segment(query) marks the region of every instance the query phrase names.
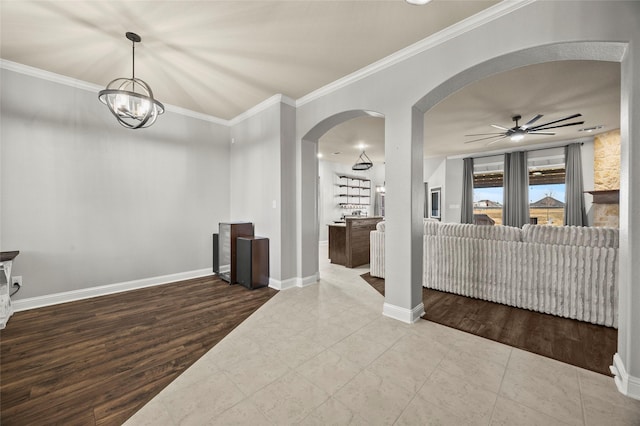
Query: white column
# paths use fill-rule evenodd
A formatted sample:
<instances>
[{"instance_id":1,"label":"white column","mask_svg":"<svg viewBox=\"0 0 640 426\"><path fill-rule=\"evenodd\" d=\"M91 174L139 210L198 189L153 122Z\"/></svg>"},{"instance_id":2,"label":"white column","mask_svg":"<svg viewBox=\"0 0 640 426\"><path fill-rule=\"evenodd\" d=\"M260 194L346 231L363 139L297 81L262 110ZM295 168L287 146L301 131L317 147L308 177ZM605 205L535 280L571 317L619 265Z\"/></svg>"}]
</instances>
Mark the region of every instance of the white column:
<instances>
[{"instance_id":1,"label":"white column","mask_svg":"<svg viewBox=\"0 0 640 426\"><path fill-rule=\"evenodd\" d=\"M386 192L385 271L385 301L383 311L384 315L409 323L417 321L425 313L422 301L423 207L424 198L423 189L423 112L407 109L404 114L386 116L385 125Z\"/></svg>"},{"instance_id":2,"label":"white column","mask_svg":"<svg viewBox=\"0 0 640 426\"><path fill-rule=\"evenodd\" d=\"M620 242L620 276L619 311L618 351L614 357L615 381L620 392L640 400L640 263L636 260L640 259L640 187L640 122L638 122L638 111L640 111L640 89L636 73L640 68L640 55L630 48L622 62L621 99L621 135Z\"/></svg>"}]
</instances>

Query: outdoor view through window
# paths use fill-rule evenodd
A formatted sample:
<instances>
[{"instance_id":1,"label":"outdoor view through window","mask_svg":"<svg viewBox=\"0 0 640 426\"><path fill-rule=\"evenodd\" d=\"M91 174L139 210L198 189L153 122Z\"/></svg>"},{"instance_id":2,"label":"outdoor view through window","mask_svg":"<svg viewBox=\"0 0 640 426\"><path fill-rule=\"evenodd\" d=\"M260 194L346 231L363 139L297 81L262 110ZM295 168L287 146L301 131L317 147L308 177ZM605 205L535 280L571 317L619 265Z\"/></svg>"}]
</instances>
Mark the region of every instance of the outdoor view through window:
<instances>
[{"instance_id":1,"label":"outdoor view through window","mask_svg":"<svg viewBox=\"0 0 640 426\"><path fill-rule=\"evenodd\" d=\"M530 184L529 188L530 224L547 224L562 227L564 219L565 192L564 173L564 167L543 170L537 169L531 169L529 173ZM492 225L502 225L503 191L503 172L493 172L491 173L478 173L474 175L474 223Z\"/></svg>"}]
</instances>

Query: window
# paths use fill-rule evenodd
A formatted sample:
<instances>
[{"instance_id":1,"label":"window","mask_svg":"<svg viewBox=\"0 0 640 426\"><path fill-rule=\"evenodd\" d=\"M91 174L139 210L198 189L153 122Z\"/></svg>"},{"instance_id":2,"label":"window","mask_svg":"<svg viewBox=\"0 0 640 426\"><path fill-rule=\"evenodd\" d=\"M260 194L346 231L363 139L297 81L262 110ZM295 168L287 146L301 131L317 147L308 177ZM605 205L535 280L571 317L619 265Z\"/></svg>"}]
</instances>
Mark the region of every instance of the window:
<instances>
[{"instance_id":1,"label":"window","mask_svg":"<svg viewBox=\"0 0 640 426\"><path fill-rule=\"evenodd\" d=\"M440 219L441 217L441 202L440 198L441 194L441 187L431 189L431 212L430 217Z\"/></svg>"},{"instance_id":2,"label":"window","mask_svg":"<svg viewBox=\"0 0 640 426\"><path fill-rule=\"evenodd\" d=\"M529 192L530 206L529 210L530 216L530 223L535 224L546 224L558 226L563 226L564 222L565 190L565 170L563 165L560 169L559 167L543 170L530 168L529 175Z\"/></svg>"},{"instance_id":3,"label":"window","mask_svg":"<svg viewBox=\"0 0 640 426\"><path fill-rule=\"evenodd\" d=\"M565 169L563 155L550 155L544 152L529 159L529 178L530 224L548 224L562 227L564 223L565 188ZM474 203L474 224L501 225L502 221L504 174L502 160L502 155L498 158L493 158L475 166L473 195Z\"/></svg>"},{"instance_id":4,"label":"window","mask_svg":"<svg viewBox=\"0 0 640 426\"><path fill-rule=\"evenodd\" d=\"M474 173L474 188L473 192L474 208L474 223L478 224L493 225L502 225L503 180L503 171L497 172Z\"/></svg>"}]
</instances>

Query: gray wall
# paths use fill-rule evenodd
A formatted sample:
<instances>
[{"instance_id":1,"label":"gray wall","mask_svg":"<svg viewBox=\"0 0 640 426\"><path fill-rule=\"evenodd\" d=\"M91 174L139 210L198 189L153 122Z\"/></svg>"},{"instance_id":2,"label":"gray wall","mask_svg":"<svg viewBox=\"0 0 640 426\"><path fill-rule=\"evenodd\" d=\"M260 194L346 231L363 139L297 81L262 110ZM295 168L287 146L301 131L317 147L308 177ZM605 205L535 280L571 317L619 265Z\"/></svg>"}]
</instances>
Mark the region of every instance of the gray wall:
<instances>
[{"instance_id":1,"label":"gray wall","mask_svg":"<svg viewBox=\"0 0 640 426\"><path fill-rule=\"evenodd\" d=\"M232 221L248 221L254 223L256 235L270 238L270 275L273 280L281 281L295 277L295 236L293 232L295 212L294 195L295 182L294 139L295 117L293 107L277 102L239 122L233 126L231 132L232 138L230 164L230 216Z\"/></svg>"},{"instance_id":2,"label":"gray wall","mask_svg":"<svg viewBox=\"0 0 640 426\"><path fill-rule=\"evenodd\" d=\"M151 129L125 130L98 100L95 93L2 69L2 90L1 109L1 225L0 245L3 250L21 250L14 264L13 275L22 275L24 287L13 299L19 299L208 268L212 265L211 233L215 231L217 222L227 220L229 216L229 127L168 112Z\"/></svg>"}]
</instances>

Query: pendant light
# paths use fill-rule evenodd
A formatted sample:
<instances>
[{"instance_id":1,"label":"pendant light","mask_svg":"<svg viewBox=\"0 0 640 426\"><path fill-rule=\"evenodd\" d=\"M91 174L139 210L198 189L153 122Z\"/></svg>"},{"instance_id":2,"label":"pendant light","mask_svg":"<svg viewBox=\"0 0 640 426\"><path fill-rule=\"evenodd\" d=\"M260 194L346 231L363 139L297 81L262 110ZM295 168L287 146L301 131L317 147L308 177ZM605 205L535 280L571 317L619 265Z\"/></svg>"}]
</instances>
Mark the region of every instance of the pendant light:
<instances>
[{"instance_id":1,"label":"pendant light","mask_svg":"<svg viewBox=\"0 0 640 426\"><path fill-rule=\"evenodd\" d=\"M122 126L131 129L137 129L151 126L156 121L157 117L165 111L163 104L154 99L152 91L148 84L142 80L135 77L135 43L140 42L142 37L134 33L127 31L126 36L132 43L132 78L117 78L110 82L105 89L99 92L99 100L106 105Z\"/></svg>"},{"instance_id":2,"label":"pendant light","mask_svg":"<svg viewBox=\"0 0 640 426\"><path fill-rule=\"evenodd\" d=\"M369 169L374 165L366 154L364 150L362 152L356 161L356 163L352 166L352 170L367 170Z\"/></svg>"}]
</instances>

